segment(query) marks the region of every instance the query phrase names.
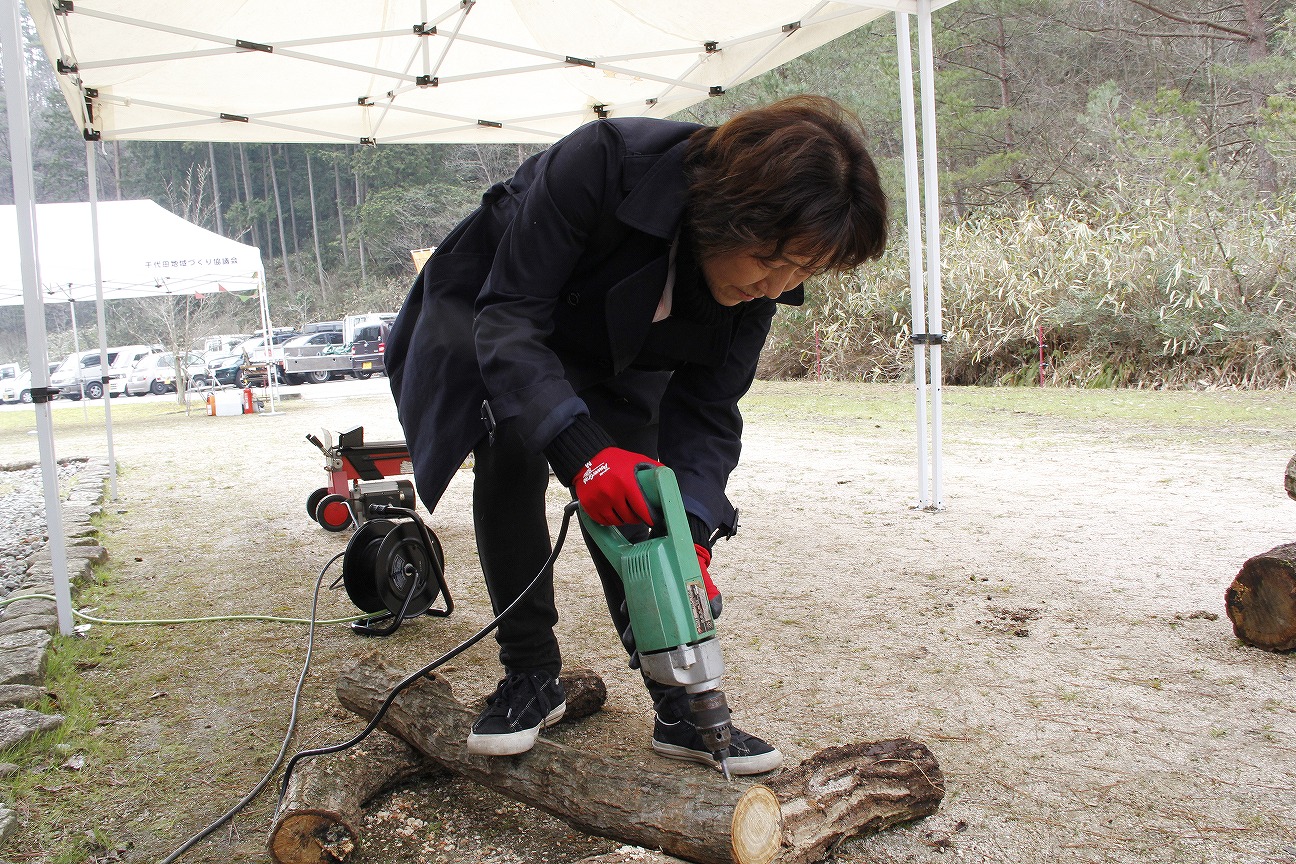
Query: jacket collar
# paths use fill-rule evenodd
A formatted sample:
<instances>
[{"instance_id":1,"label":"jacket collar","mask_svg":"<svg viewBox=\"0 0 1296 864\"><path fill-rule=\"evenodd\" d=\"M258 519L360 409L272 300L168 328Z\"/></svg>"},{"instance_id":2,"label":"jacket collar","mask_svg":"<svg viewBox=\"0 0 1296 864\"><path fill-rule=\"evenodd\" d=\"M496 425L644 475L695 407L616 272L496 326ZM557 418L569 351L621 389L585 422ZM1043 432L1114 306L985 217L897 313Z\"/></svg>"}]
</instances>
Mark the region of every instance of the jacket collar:
<instances>
[{"instance_id":1,"label":"jacket collar","mask_svg":"<svg viewBox=\"0 0 1296 864\"><path fill-rule=\"evenodd\" d=\"M683 166L688 140L686 137L662 154L616 209L616 217L626 225L653 236L669 240L682 221L687 201L687 187Z\"/></svg>"}]
</instances>

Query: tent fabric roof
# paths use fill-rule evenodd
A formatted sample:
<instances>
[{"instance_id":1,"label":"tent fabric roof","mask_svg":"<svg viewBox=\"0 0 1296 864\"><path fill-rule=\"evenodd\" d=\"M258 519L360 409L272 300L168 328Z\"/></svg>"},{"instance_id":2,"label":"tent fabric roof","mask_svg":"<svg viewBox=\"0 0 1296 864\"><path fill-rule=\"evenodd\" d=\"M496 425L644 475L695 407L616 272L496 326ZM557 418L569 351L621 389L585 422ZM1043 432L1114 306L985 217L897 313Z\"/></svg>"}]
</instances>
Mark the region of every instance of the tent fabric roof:
<instances>
[{"instance_id":1,"label":"tent fabric roof","mask_svg":"<svg viewBox=\"0 0 1296 864\"><path fill-rule=\"evenodd\" d=\"M215 0L198 4L159 0L48 0L28 6L41 38L58 70L62 91L81 127L107 139L367 143L460 142L550 142L597 116L668 116L770 69L887 13L915 11L915 0L793 0L441 0L444 6L421 0L357 3L352 0L284 0L275 3ZM932 0L933 10L955 0Z\"/></svg>"},{"instance_id":2,"label":"tent fabric roof","mask_svg":"<svg viewBox=\"0 0 1296 864\"><path fill-rule=\"evenodd\" d=\"M99 202L100 255L105 299L116 299L167 294L181 295L202 292L255 290L259 287L263 270L259 249L229 239L182 219L150 200ZM36 204L39 271L44 302L94 300L96 292L89 203ZM0 206L0 305L21 305L23 301L15 205Z\"/></svg>"}]
</instances>

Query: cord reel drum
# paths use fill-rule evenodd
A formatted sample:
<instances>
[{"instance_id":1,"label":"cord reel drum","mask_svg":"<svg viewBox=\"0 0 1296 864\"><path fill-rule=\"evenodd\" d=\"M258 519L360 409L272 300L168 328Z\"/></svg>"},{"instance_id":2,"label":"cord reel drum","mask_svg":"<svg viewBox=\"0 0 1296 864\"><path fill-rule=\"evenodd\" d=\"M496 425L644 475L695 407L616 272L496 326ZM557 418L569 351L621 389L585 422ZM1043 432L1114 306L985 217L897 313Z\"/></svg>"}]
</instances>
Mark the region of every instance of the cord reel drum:
<instances>
[{"instance_id":1,"label":"cord reel drum","mask_svg":"<svg viewBox=\"0 0 1296 864\"><path fill-rule=\"evenodd\" d=\"M352 628L361 635L384 636L395 632L403 620L420 616L447 617L453 610L453 601L444 577L444 553L436 536L411 509L390 505L370 505L370 513L381 518L368 519L352 535L343 555L341 581L351 601L363 612L372 613L370 618L352 624ZM443 607L434 607L439 596L444 598Z\"/></svg>"}]
</instances>

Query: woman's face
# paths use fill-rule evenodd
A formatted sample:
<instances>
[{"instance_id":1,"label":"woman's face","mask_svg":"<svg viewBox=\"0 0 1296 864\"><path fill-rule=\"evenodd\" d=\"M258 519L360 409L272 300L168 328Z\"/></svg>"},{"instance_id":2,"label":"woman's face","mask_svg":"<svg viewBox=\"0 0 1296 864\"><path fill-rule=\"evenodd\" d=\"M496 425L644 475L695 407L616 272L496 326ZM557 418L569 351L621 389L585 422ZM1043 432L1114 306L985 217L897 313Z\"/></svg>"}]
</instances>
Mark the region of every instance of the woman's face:
<instances>
[{"instance_id":1,"label":"woman's face","mask_svg":"<svg viewBox=\"0 0 1296 864\"><path fill-rule=\"evenodd\" d=\"M703 258L701 265L704 277L714 298L719 304L729 307L760 298L774 299L803 282L814 273L808 268L804 257L788 251L778 258L767 260L768 251L759 249L750 249L721 253Z\"/></svg>"}]
</instances>

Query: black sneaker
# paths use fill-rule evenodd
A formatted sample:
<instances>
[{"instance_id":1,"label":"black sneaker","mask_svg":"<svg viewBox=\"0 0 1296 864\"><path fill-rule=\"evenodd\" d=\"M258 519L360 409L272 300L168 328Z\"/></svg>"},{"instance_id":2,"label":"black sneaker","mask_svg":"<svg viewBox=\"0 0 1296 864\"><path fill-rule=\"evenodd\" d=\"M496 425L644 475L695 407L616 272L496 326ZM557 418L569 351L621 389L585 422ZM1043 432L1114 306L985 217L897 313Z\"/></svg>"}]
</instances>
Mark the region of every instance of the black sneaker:
<instances>
[{"instance_id":1,"label":"black sneaker","mask_svg":"<svg viewBox=\"0 0 1296 864\"><path fill-rule=\"evenodd\" d=\"M487 700L487 706L474 724L467 740L467 752L477 755L498 756L521 754L531 749L541 729L556 724L565 714L565 695L562 685L556 677L542 670L527 671L508 671L506 677L500 681L495 692Z\"/></svg>"},{"instance_id":2,"label":"black sneaker","mask_svg":"<svg viewBox=\"0 0 1296 864\"><path fill-rule=\"evenodd\" d=\"M656 718L651 746L656 753L667 758L696 762L720 769L719 763L707 749L693 724L687 718L671 723L665 722L658 714ZM781 766L783 757L780 751L763 740L733 726L728 762L729 772L734 775L749 775L769 772Z\"/></svg>"}]
</instances>

